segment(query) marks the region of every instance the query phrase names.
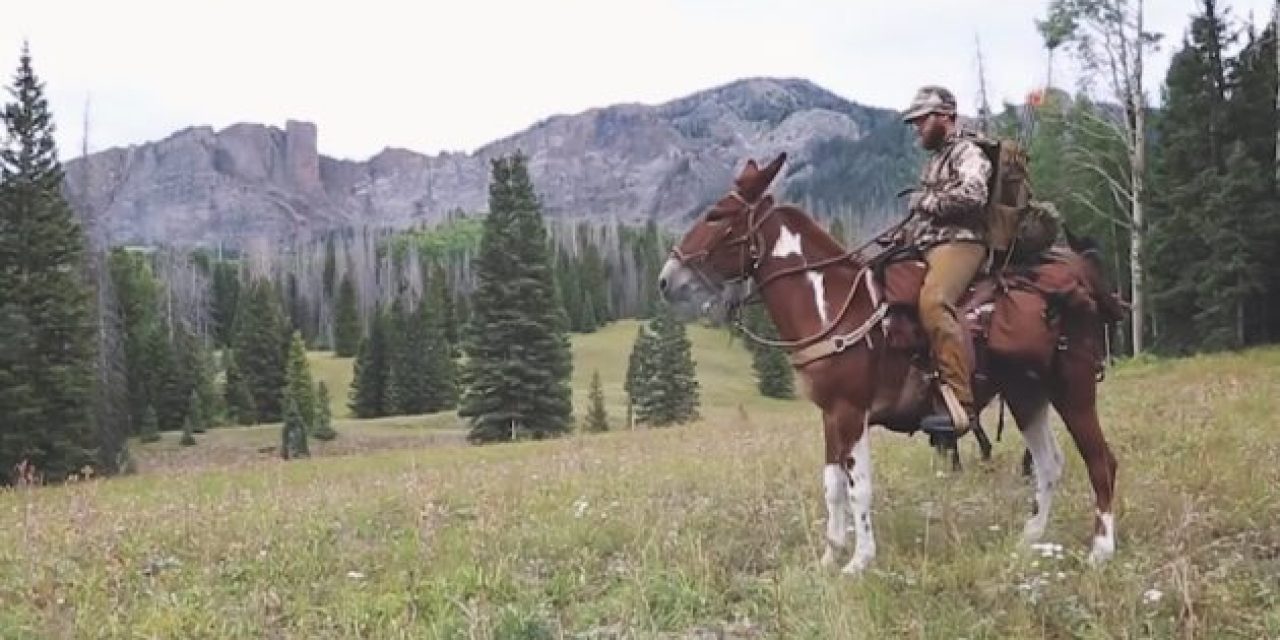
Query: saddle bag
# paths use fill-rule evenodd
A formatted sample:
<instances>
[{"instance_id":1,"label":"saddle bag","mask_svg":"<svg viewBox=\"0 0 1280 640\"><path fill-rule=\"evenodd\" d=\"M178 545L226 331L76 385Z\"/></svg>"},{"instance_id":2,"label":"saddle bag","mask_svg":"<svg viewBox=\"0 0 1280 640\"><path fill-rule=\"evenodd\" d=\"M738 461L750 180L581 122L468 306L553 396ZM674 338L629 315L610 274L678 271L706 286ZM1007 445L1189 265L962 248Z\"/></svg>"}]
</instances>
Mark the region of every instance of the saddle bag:
<instances>
[{"instance_id":1,"label":"saddle bag","mask_svg":"<svg viewBox=\"0 0 1280 640\"><path fill-rule=\"evenodd\" d=\"M992 353L1004 360L1021 364L1038 371L1047 371L1051 365L1057 343L1058 328L1056 321L1050 318L1047 300L1039 291L1026 287L1012 287L997 297L991 315L987 344Z\"/></svg>"}]
</instances>

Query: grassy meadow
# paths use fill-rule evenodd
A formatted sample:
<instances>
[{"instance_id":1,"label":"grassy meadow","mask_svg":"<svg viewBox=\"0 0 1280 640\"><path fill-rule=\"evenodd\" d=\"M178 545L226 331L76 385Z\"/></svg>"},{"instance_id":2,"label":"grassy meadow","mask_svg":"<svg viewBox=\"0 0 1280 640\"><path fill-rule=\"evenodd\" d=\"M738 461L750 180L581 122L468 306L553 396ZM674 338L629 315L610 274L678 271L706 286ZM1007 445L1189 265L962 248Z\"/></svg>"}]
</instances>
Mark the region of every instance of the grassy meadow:
<instances>
[{"instance_id":1,"label":"grassy meadow","mask_svg":"<svg viewBox=\"0 0 1280 640\"><path fill-rule=\"evenodd\" d=\"M636 324L623 321L592 335L575 336L574 404L581 418L593 369L602 376L614 433L478 448L463 443L464 427L452 414L356 421L344 409L351 361L313 353L313 371L332 391L337 441L313 444L312 460L283 462L264 449L279 443L277 426L220 429L198 436L198 447L177 447L175 434L136 449L139 472L127 477L0 492L0 638L1280 638L1280 348L1178 360L1145 360L1114 367L1101 387L1103 424L1119 460L1118 551L1112 564L1093 570L1084 561L1094 511L1087 477L1065 430L1056 430L1068 462L1045 540L1063 545L1060 553L1023 550L1017 541L1031 501L1030 487L1017 475L1021 438L1007 432L990 466L980 466L971 438L964 441L965 472L952 476L921 439L874 432L874 527L880 553L867 575L853 579L822 570L821 433L816 410L804 402L759 398L745 349L722 332L691 327L702 392L702 421L664 430L626 430L622 380Z\"/></svg>"}]
</instances>

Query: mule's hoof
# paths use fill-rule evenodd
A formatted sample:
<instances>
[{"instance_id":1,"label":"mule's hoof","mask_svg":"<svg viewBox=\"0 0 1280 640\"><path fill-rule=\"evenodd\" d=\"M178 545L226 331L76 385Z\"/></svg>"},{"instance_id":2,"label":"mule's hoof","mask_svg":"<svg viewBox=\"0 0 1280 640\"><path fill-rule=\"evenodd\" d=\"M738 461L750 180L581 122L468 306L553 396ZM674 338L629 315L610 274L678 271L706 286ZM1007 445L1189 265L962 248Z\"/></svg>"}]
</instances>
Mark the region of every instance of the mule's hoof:
<instances>
[{"instance_id":1,"label":"mule's hoof","mask_svg":"<svg viewBox=\"0 0 1280 640\"><path fill-rule=\"evenodd\" d=\"M836 554L832 547L828 546L825 551L820 560L820 566L825 569L832 569L837 565Z\"/></svg>"},{"instance_id":2,"label":"mule's hoof","mask_svg":"<svg viewBox=\"0 0 1280 640\"><path fill-rule=\"evenodd\" d=\"M1088 562L1091 566L1098 567L1109 561L1114 555L1114 546L1103 543L1101 544L1096 540L1088 556Z\"/></svg>"},{"instance_id":3,"label":"mule's hoof","mask_svg":"<svg viewBox=\"0 0 1280 640\"><path fill-rule=\"evenodd\" d=\"M847 576L860 576L869 566L874 557L872 554L856 554L851 561L842 568L841 573Z\"/></svg>"},{"instance_id":4,"label":"mule's hoof","mask_svg":"<svg viewBox=\"0 0 1280 640\"><path fill-rule=\"evenodd\" d=\"M1040 541L1043 537L1046 529L1046 523L1038 521L1034 518L1026 523L1023 530L1022 539L1024 545L1029 546Z\"/></svg>"}]
</instances>

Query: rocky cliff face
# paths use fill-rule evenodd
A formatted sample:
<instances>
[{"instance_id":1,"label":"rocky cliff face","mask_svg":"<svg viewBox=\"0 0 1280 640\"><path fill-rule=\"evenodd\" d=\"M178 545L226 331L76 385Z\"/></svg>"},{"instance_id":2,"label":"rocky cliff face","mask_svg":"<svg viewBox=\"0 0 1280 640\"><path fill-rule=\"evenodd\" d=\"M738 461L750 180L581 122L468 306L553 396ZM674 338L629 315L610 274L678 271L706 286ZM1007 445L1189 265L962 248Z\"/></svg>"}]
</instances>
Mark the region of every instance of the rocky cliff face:
<instances>
[{"instance_id":1,"label":"rocky cliff face","mask_svg":"<svg viewBox=\"0 0 1280 640\"><path fill-rule=\"evenodd\" d=\"M289 120L284 128L242 123L217 132L205 126L182 130L159 142L106 151L67 163L67 192L74 205L101 215L112 241L138 243L231 241L253 235L281 235L354 224L399 226L438 219L451 210L484 211L490 158L520 150L529 157L530 170L548 215L669 221L682 220L730 188L733 173L747 157L766 158L785 150L792 160L780 186L788 197L835 208L883 209L891 205L874 183L899 187L912 154L906 132L891 112L858 106L802 79L747 79L656 106L626 104L552 117L469 154L426 155L391 147L364 162L336 160L318 154L316 125ZM841 180L841 176L855 174L860 181Z\"/></svg>"}]
</instances>

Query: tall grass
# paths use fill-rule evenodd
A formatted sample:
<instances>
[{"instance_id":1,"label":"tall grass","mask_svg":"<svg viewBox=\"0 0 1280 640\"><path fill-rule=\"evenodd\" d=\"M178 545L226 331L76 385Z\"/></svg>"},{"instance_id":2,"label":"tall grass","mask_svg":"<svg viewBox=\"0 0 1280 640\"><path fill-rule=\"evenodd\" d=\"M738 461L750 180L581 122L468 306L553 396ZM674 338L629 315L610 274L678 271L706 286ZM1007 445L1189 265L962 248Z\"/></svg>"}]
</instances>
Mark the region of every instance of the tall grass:
<instances>
[{"instance_id":1,"label":"tall grass","mask_svg":"<svg viewBox=\"0 0 1280 640\"><path fill-rule=\"evenodd\" d=\"M875 528L880 552L870 572L856 581L822 571L821 437L815 409L801 401L766 401L755 394L746 352L717 331L692 330L703 388L705 420L686 426L486 447L450 443L302 461L158 467L131 477L0 493L0 630L0 637L311 638L799 637L804 638L1280 638L1280 354L1278 350L1126 365L1111 372L1101 391L1104 426L1120 461L1117 558L1099 570L1084 563L1092 520L1092 491L1068 437L1057 429L1069 460L1046 538L1062 550L1026 551L1017 544L1032 494L1017 472L1021 441L1007 432L988 468L976 464L973 443L965 441L966 472L952 476L922 441L878 431L873 435ZM623 415L621 381L635 325L621 323L575 341L575 400L581 413L592 369L600 370L614 423Z\"/></svg>"}]
</instances>

